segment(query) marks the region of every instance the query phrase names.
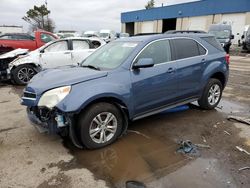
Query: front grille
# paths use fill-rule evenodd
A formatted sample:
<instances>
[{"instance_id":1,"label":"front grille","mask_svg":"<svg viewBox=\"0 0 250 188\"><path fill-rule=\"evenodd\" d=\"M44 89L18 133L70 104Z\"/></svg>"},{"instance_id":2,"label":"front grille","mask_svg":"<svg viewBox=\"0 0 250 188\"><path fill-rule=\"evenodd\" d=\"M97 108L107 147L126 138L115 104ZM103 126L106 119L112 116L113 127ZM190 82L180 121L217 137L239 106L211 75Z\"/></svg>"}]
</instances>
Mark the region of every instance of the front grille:
<instances>
[{"instance_id":1,"label":"front grille","mask_svg":"<svg viewBox=\"0 0 250 188\"><path fill-rule=\"evenodd\" d=\"M28 99L35 100L36 98L36 93L25 91L24 90L23 98Z\"/></svg>"}]
</instances>

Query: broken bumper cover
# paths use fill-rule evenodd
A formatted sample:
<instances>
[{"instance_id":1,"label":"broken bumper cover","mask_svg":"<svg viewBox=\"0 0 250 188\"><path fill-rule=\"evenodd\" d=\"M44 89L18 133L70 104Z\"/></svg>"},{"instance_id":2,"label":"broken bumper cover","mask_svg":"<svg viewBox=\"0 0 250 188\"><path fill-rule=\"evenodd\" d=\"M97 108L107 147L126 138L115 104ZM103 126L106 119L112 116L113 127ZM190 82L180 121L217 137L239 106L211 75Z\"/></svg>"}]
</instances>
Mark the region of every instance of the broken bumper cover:
<instances>
[{"instance_id":1,"label":"broken bumper cover","mask_svg":"<svg viewBox=\"0 0 250 188\"><path fill-rule=\"evenodd\" d=\"M67 127L66 123L63 120L63 124L60 124L60 128L58 121L56 121L57 118L62 116L57 114L53 111L49 111L48 109L43 108L39 109L38 107L28 107L27 110L27 114L30 121L38 130L41 133L57 134L61 132L62 132L63 128ZM46 117L42 117L45 115L46 113Z\"/></svg>"},{"instance_id":2,"label":"broken bumper cover","mask_svg":"<svg viewBox=\"0 0 250 188\"><path fill-rule=\"evenodd\" d=\"M1 81L6 80L12 79L11 78L10 70L8 69L4 69L6 70L0 70L0 79Z\"/></svg>"}]
</instances>

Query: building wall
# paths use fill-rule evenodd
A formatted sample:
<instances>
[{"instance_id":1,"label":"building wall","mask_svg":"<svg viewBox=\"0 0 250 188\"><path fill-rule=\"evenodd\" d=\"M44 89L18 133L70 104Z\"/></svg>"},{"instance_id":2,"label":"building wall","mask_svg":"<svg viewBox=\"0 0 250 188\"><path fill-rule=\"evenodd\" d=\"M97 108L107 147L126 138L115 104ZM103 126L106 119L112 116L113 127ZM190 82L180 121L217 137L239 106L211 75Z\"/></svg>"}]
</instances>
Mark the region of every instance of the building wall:
<instances>
[{"instance_id":1,"label":"building wall","mask_svg":"<svg viewBox=\"0 0 250 188\"><path fill-rule=\"evenodd\" d=\"M0 34L7 33L22 33L23 31L23 27L21 26L0 26Z\"/></svg>"}]
</instances>

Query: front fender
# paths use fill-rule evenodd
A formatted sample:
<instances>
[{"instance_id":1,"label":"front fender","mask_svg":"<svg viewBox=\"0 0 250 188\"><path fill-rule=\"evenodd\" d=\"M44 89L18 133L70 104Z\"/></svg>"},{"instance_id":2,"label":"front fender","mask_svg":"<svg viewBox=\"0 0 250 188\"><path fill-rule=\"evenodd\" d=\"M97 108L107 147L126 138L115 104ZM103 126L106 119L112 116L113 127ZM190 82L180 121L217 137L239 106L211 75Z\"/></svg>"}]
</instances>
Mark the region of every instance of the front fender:
<instances>
[{"instance_id":1,"label":"front fender","mask_svg":"<svg viewBox=\"0 0 250 188\"><path fill-rule=\"evenodd\" d=\"M89 104L94 101L98 99L105 98L114 98L120 101L124 104L126 105L130 114L128 115L131 115L133 109L130 95L131 85L128 83L124 81L125 82L118 82L113 80L108 80L104 82L101 82L101 78L99 82L95 80L90 81L81 83L79 84L73 85L70 93L64 100L57 105L57 108L64 112L73 112L78 113L83 109Z\"/></svg>"},{"instance_id":2,"label":"front fender","mask_svg":"<svg viewBox=\"0 0 250 188\"><path fill-rule=\"evenodd\" d=\"M27 57L20 57L16 59L9 64L9 69L11 70L16 67L20 65L26 64L30 64L35 66L36 67L40 67L40 64L38 62L34 61L34 59Z\"/></svg>"}]
</instances>

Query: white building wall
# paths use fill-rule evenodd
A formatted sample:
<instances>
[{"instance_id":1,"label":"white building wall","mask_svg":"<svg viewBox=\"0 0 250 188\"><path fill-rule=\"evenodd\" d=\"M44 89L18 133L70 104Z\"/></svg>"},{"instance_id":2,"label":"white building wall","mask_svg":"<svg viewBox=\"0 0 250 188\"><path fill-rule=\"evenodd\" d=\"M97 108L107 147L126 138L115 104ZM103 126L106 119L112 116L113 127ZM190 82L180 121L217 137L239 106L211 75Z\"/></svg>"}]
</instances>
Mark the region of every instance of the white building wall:
<instances>
[{"instance_id":1,"label":"white building wall","mask_svg":"<svg viewBox=\"0 0 250 188\"><path fill-rule=\"evenodd\" d=\"M0 34L7 33L22 33L23 31L23 27L21 26L0 26Z\"/></svg>"}]
</instances>

